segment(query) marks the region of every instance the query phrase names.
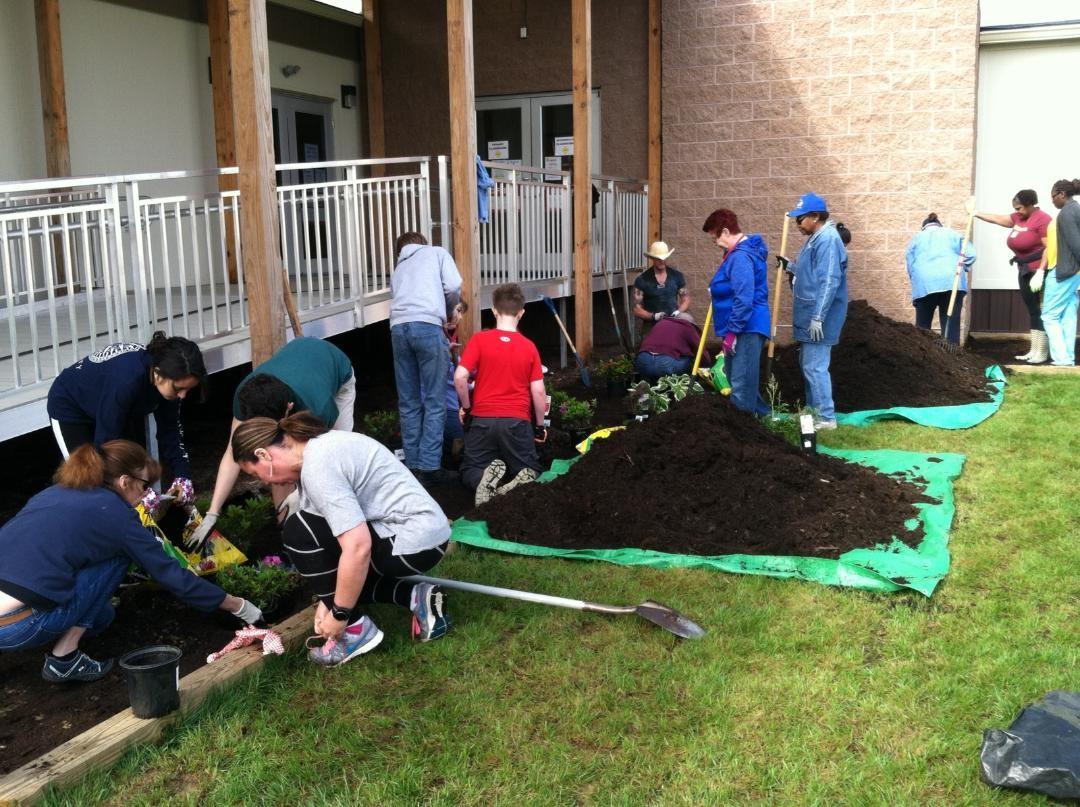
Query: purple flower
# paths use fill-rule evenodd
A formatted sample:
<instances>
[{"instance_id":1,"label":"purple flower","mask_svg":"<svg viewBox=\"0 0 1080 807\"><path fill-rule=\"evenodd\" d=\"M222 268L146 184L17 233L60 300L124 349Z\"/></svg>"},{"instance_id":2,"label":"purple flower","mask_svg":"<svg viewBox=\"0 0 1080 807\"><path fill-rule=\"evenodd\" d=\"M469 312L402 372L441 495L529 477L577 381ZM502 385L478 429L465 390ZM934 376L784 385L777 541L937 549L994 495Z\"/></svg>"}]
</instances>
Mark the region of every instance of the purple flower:
<instances>
[{"instance_id":1,"label":"purple flower","mask_svg":"<svg viewBox=\"0 0 1080 807\"><path fill-rule=\"evenodd\" d=\"M275 566L281 566L283 562L280 556L273 555L269 555L262 558L260 562L264 565Z\"/></svg>"}]
</instances>

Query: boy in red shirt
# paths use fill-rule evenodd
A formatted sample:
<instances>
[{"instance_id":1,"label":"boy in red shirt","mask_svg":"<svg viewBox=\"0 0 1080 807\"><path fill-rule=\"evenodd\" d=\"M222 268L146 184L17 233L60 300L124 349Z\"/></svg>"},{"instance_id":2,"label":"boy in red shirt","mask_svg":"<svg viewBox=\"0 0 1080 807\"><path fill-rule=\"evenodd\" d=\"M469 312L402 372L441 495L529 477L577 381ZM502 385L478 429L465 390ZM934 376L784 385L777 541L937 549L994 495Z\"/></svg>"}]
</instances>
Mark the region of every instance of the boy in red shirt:
<instances>
[{"instance_id":1,"label":"boy in red shirt","mask_svg":"<svg viewBox=\"0 0 1080 807\"><path fill-rule=\"evenodd\" d=\"M536 479L541 469L535 443L543 443L547 436L543 423L546 398L540 357L534 344L518 332L518 324L524 312L524 295L519 285L512 283L498 286L493 293L493 310L497 327L473 335L465 347L454 376L455 387L461 406L459 413L465 432L464 454L460 472L462 482L476 490L475 502L478 507L495 495ZM475 384L470 395L469 378L474 372ZM499 488L502 479L510 480Z\"/></svg>"}]
</instances>

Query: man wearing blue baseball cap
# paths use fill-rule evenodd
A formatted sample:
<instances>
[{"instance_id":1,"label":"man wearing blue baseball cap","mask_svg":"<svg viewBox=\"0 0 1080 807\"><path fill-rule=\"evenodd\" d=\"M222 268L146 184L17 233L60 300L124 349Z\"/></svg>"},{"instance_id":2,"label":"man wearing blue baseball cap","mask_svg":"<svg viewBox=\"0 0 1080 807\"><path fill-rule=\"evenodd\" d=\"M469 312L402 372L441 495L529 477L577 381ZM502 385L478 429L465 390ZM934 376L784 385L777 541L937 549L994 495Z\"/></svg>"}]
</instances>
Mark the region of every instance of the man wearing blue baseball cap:
<instances>
[{"instance_id":1,"label":"man wearing blue baseball cap","mask_svg":"<svg viewBox=\"0 0 1080 807\"><path fill-rule=\"evenodd\" d=\"M813 193L804 193L787 216L795 219L799 230L808 237L793 265L784 268L793 273L793 336L800 344L800 366L804 377L806 404L816 412L815 429L835 429L836 423L829 366L832 346L837 344L846 315L848 299L846 281L847 256L845 247L835 225L830 219L825 200Z\"/></svg>"}]
</instances>

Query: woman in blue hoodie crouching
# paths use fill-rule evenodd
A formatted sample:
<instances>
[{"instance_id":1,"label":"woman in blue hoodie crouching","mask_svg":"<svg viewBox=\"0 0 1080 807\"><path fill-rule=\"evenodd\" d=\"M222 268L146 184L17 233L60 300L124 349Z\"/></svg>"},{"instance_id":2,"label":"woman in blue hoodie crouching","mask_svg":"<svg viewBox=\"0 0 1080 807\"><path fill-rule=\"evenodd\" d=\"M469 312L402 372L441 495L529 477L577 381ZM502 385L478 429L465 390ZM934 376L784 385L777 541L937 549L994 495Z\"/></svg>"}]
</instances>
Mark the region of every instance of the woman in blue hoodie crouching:
<instances>
[{"instance_id":1,"label":"woman in blue hoodie crouching","mask_svg":"<svg viewBox=\"0 0 1080 807\"><path fill-rule=\"evenodd\" d=\"M709 284L715 335L721 338L725 362L725 371L732 388L731 401L738 408L756 415L765 415L770 411L759 392L761 351L770 331L766 260L768 247L759 235L742 233L735 213L727 209L717 209L709 216L702 228L726 254Z\"/></svg>"}]
</instances>

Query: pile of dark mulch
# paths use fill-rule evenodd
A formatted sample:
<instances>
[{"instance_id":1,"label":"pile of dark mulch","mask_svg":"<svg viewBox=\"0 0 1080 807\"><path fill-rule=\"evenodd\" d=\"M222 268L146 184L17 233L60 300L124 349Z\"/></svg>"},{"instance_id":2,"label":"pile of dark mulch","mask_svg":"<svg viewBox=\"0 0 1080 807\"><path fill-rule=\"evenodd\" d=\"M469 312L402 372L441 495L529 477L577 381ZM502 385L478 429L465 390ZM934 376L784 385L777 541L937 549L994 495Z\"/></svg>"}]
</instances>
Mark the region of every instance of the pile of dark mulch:
<instances>
[{"instance_id":1,"label":"pile of dark mulch","mask_svg":"<svg viewBox=\"0 0 1080 807\"><path fill-rule=\"evenodd\" d=\"M986 386L985 368L994 362L985 356L968 351L951 352L943 348L937 335L883 315L862 299L850 302L839 344L832 349L830 369L835 407L838 412L851 412L900 406L921 407L955 405L989 401L992 397ZM782 402L789 405L806 400L797 347L791 346L779 350L772 370L779 383Z\"/></svg>"},{"instance_id":2,"label":"pile of dark mulch","mask_svg":"<svg viewBox=\"0 0 1080 807\"><path fill-rule=\"evenodd\" d=\"M511 541L566 549L635 548L694 555L750 554L795 555L835 558L850 549L888 542L893 534L913 547L923 539L921 527L909 532L903 523L915 515L914 503L930 501L913 485L825 455L805 455L718 395L694 395L664 413L600 441L566 474L549 483L525 486L495 499L467 515L470 519L486 521L491 536Z\"/></svg>"}]
</instances>

